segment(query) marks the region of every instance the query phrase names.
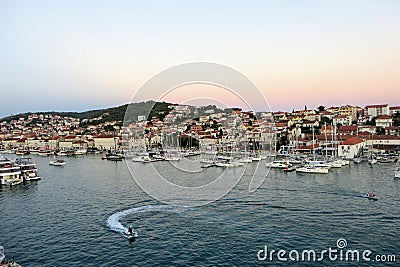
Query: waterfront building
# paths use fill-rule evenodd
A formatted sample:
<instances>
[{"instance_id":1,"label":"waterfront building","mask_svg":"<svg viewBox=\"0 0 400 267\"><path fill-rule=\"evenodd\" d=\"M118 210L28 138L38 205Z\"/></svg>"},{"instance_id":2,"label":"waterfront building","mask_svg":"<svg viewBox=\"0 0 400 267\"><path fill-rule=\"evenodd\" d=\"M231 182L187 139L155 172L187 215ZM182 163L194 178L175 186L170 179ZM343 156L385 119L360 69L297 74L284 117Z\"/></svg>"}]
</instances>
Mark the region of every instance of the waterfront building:
<instances>
[{"instance_id":1,"label":"waterfront building","mask_svg":"<svg viewBox=\"0 0 400 267\"><path fill-rule=\"evenodd\" d=\"M343 157L347 159L352 159L360 154L365 146L365 143L361 138L357 137L352 137L342 142L338 145L338 155L339 157Z\"/></svg>"},{"instance_id":2,"label":"waterfront building","mask_svg":"<svg viewBox=\"0 0 400 267\"><path fill-rule=\"evenodd\" d=\"M100 150L112 150L116 147L114 146L118 146L118 139L116 136L115 138L111 135L102 134L100 135L94 136L93 139L94 147Z\"/></svg>"}]
</instances>

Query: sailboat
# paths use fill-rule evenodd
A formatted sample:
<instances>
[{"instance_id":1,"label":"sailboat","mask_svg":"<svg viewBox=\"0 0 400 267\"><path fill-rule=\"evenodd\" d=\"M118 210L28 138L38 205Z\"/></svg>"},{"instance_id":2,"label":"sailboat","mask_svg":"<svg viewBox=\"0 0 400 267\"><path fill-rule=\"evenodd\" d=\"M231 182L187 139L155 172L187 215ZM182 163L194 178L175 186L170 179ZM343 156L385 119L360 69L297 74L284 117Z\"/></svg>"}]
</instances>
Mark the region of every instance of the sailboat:
<instances>
[{"instance_id":1,"label":"sailboat","mask_svg":"<svg viewBox=\"0 0 400 267\"><path fill-rule=\"evenodd\" d=\"M301 167L297 168L296 167L296 172L305 173L319 173L326 174L329 172L329 168L308 164ZM313 138L313 142L312 144L313 148L313 153L314 157L313 162L316 162L315 157L315 148L314 146L315 142L314 131L314 127L312 128Z\"/></svg>"},{"instance_id":2,"label":"sailboat","mask_svg":"<svg viewBox=\"0 0 400 267\"><path fill-rule=\"evenodd\" d=\"M66 164L65 160L56 158L56 157L55 155L52 161L49 161L49 165L56 166L64 166Z\"/></svg>"},{"instance_id":3,"label":"sailboat","mask_svg":"<svg viewBox=\"0 0 400 267\"><path fill-rule=\"evenodd\" d=\"M117 146L116 141L115 132L113 133L114 145L114 151L116 152L112 152L110 149L106 154L106 155L102 157L103 161L105 158L106 160L115 161L122 161L123 157L119 155L116 153L117 149Z\"/></svg>"},{"instance_id":4,"label":"sailboat","mask_svg":"<svg viewBox=\"0 0 400 267\"><path fill-rule=\"evenodd\" d=\"M371 165L376 164L378 161L376 157L372 154L371 155L368 160L368 163Z\"/></svg>"}]
</instances>

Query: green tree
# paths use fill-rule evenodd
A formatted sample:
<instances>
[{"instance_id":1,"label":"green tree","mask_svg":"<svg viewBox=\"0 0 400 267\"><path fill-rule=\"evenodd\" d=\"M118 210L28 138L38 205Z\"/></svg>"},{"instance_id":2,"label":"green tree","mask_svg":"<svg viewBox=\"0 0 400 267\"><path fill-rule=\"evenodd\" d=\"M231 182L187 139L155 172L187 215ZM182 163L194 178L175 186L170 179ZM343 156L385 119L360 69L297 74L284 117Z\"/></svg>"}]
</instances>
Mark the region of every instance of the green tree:
<instances>
[{"instance_id":1,"label":"green tree","mask_svg":"<svg viewBox=\"0 0 400 267\"><path fill-rule=\"evenodd\" d=\"M377 128L376 126L376 133L379 135L384 135L385 133L385 129L382 127L378 126Z\"/></svg>"},{"instance_id":2,"label":"green tree","mask_svg":"<svg viewBox=\"0 0 400 267\"><path fill-rule=\"evenodd\" d=\"M106 125L104 128L104 130L110 132L114 131L114 126L110 125Z\"/></svg>"}]
</instances>

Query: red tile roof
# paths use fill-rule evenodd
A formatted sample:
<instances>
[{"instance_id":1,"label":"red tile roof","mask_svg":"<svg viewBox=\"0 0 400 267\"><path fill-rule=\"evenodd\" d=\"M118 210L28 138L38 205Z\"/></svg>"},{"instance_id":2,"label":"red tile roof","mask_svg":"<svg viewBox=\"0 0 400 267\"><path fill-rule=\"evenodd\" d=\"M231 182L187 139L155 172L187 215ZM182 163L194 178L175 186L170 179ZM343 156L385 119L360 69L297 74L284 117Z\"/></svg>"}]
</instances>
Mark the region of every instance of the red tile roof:
<instances>
[{"instance_id":1,"label":"red tile roof","mask_svg":"<svg viewBox=\"0 0 400 267\"><path fill-rule=\"evenodd\" d=\"M339 131L357 131L358 127L359 126L340 126L339 129Z\"/></svg>"},{"instance_id":2,"label":"red tile roof","mask_svg":"<svg viewBox=\"0 0 400 267\"><path fill-rule=\"evenodd\" d=\"M382 115L378 117L377 116L376 120L382 120L385 119L383 120L391 119L391 117L386 115Z\"/></svg>"},{"instance_id":3,"label":"red tile roof","mask_svg":"<svg viewBox=\"0 0 400 267\"><path fill-rule=\"evenodd\" d=\"M372 108L376 108L385 107L389 105L387 104L382 104L380 105L369 105L365 107L365 109Z\"/></svg>"},{"instance_id":4,"label":"red tile roof","mask_svg":"<svg viewBox=\"0 0 400 267\"><path fill-rule=\"evenodd\" d=\"M347 139L341 143L339 144L342 145L355 145L363 142L363 140L361 138L357 137L354 137Z\"/></svg>"}]
</instances>

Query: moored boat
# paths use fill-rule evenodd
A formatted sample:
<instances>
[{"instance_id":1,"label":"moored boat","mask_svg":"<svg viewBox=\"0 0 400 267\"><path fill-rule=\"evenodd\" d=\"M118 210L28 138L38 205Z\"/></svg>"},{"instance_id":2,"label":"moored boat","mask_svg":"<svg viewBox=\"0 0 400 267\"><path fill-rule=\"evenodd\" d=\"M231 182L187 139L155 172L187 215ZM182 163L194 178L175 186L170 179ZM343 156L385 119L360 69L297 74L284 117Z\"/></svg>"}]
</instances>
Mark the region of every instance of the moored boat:
<instances>
[{"instance_id":1,"label":"moored boat","mask_svg":"<svg viewBox=\"0 0 400 267\"><path fill-rule=\"evenodd\" d=\"M110 152L108 153L104 156L102 157L103 161L105 158L105 160L116 161L122 161L123 158L117 154Z\"/></svg>"},{"instance_id":2,"label":"moored boat","mask_svg":"<svg viewBox=\"0 0 400 267\"><path fill-rule=\"evenodd\" d=\"M21 170L17 163L11 160L4 158L0 158L0 181L1 185L11 185L11 186L19 184L23 182L21 178Z\"/></svg>"},{"instance_id":3,"label":"moored boat","mask_svg":"<svg viewBox=\"0 0 400 267\"><path fill-rule=\"evenodd\" d=\"M83 148L79 149L74 151L74 155L82 155L87 154L87 149Z\"/></svg>"},{"instance_id":4,"label":"moored boat","mask_svg":"<svg viewBox=\"0 0 400 267\"><path fill-rule=\"evenodd\" d=\"M135 162L149 163L151 162L151 158L148 156L140 156L136 158L132 158L132 161Z\"/></svg>"},{"instance_id":5,"label":"moored boat","mask_svg":"<svg viewBox=\"0 0 400 267\"><path fill-rule=\"evenodd\" d=\"M303 173L317 173L326 174L330 171L329 170L328 168L312 166L313 165L305 165L305 166L297 168L296 171L296 172Z\"/></svg>"},{"instance_id":6,"label":"moored boat","mask_svg":"<svg viewBox=\"0 0 400 267\"><path fill-rule=\"evenodd\" d=\"M51 151L49 150L39 150L38 155L46 157L51 155Z\"/></svg>"},{"instance_id":7,"label":"moored boat","mask_svg":"<svg viewBox=\"0 0 400 267\"><path fill-rule=\"evenodd\" d=\"M16 162L19 166L21 171L21 176L24 181L36 181L41 179L38 173L37 167L35 163L31 161L31 158L23 157L19 159L18 158Z\"/></svg>"},{"instance_id":8,"label":"moored boat","mask_svg":"<svg viewBox=\"0 0 400 267\"><path fill-rule=\"evenodd\" d=\"M290 166L291 165L287 162L285 161L281 161L277 160L276 161L268 162L264 165L266 165L266 167L275 168L279 168L284 169Z\"/></svg>"}]
</instances>

